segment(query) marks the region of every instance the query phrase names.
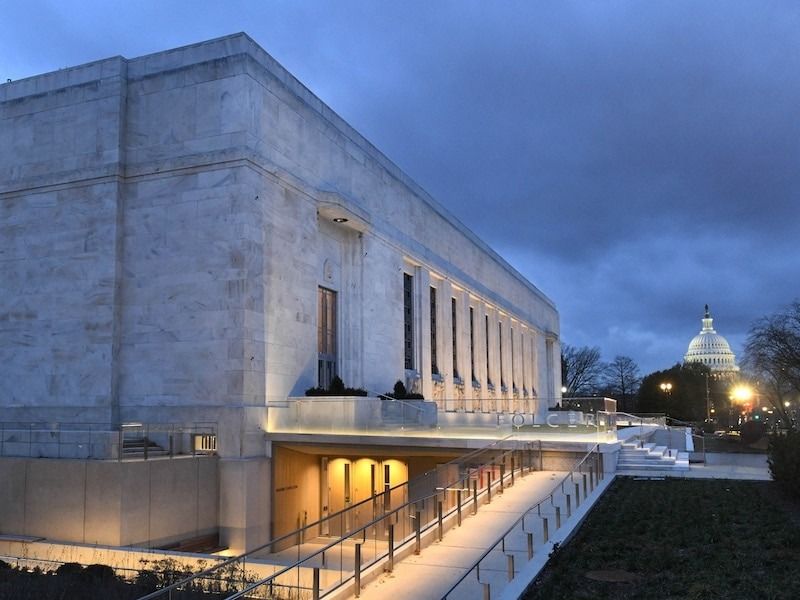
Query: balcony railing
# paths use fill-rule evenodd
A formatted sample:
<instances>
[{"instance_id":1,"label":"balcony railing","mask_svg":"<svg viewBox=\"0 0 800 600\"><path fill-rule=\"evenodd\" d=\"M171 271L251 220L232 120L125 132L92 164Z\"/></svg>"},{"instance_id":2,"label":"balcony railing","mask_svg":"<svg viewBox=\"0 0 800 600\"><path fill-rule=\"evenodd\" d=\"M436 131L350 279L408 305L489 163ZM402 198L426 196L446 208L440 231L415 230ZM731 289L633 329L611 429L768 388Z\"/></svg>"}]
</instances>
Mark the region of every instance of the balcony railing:
<instances>
[{"instance_id":1,"label":"balcony railing","mask_svg":"<svg viewBox=\"0 0 800 600\"><path fill-rule=\"evenodd\" d=\"M216 423L195 423L188 425L179 424L129 423L113 426L107 423L67 422L26 422L0 422L0 456L12 457L90 459L108 460L145 459L186 455L216 454Z\"/></svg>"},{"instance_id":2,"label":"balcony railing","mask_svg":"<svg viewBox=\"0 0 800 600\"><path fill-rule=\"evenodd\" d=\"M512 434L540 437L566 436L577 439L581 437L588 441L607 441L615 437L616 425L614 413L596 408L593 412L569 411L551 411L544 414L514 410L514 399L469 399L459 410L442 410L450 401L397 400L374 397L299 397L268 405L268 432L275 433L425 437L472 437L480 439L500 439Z\"/></svg>"}]
</instances>

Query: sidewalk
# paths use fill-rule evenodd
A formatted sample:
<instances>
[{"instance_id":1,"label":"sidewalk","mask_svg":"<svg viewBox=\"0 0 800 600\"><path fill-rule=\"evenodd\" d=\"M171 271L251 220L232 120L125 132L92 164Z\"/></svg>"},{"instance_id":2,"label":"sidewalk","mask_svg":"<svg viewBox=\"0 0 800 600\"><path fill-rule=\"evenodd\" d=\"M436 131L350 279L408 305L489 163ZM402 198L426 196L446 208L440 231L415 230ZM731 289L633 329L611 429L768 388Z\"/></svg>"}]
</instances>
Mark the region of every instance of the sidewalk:
<instances>
[{"instance_id":1,"label":"sidewalk","mask_svg":"<svg viewBox=\"0 0 800 600\"><path fill-rule=\"evenodd\" d=\"M545 471L531 473L516 481L514 486L506 489L502 495L493 495L491 504L481 506L477 514L466 519L461 527L450 530L441 541L424 548L420 555L413 555L397 563L392 574L384 573L363 588L360 597L369 600L432 600L441 598L475 563L482 554L516 521L536 503L549 497L552 490L568 473ZM493 597L500 597L502 589L507 583L508 554L514 554L515 571L518 575L527 566L527 539L524 533L520 530L506 539L505 552L492 552L481 564L481 582L491 581ZM539 511L534 510L526 520L525 530L533 533L535 557L546 560L549 544L544 544L544 517L548 520L550 541L556 538L556 506L560 506L562 522L558 535L566 534L578 511L573 508L573 519L568 519L566 509L566 497L558 491L551 502L546 502ZM449 598L471 600L482 595L474 570ZM599 496L604 486L600 485L589 498L590 502ZM585 500L581 504L581 509L588 505ZM614 477L608 476L605 483Z\"/></svg>"},{"instance_id":2,"label":"sidewalk","mask_svg":"<svg viewBox=\"0 0 800 600\"><path fill-rule=\"evenodd\" d=\"M726 453L708 453L706 464L691 464L688 471L655 470L639 471L632 470L619 473L619 476L653 477L692 478L754 480L767 481L771 479L766 455Z\"/></svg>"}]
</instances>

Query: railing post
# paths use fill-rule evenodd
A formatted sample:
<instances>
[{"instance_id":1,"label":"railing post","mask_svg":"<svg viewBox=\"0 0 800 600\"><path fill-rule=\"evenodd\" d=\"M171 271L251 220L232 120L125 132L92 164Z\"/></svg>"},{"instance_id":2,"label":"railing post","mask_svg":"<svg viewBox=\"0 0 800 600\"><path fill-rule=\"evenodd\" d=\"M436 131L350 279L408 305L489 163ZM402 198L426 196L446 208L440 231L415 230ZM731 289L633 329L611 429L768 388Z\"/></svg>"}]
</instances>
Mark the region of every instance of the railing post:
<instances>
[{"instance_id":1,"label":"railing post","mask_svg":"<svg viewBox=\"0 0 800 600\"><path fill-rule=\"evenodd\" d=\"M482 584L483 588L483 600L491 600L491 591L490 584L487 582Z\"/></svg>"},{"instance_id":2,"label":"railing post","mask_svg":"<svg viewBox=\"0 0 800 600\"><path fill-rule=\"evenodd\" d=\"M542 441L540 440L538 441L539 445L539 470L542 471L543 469L543 464L542 445Z\"/></svg>"},{"instance_id":3,"label":"railing post","mask_svg":"<svg viewBox=\"0 0 800 600\"><path fill-rule=\"evenodd\" d=\"M510 458L511 460L511 486L514 486L515 480L514 470L515 468L515 462L513 450Z\"/></svg>"},{"instance_id":4,"label":"railing post","mask_svg":"<svg viewBox=\"0 0 800 600\"><path fill-rule=\"evenodd\" d=\"M389 523L388 530L388 555L387 572L393 572L394 554L394 525Z\"/></svg>"},{"instance_id":5,"label":"railing post","mask_svg":"<svg viewBox=\"0 0 800 600\"><path fill-rule=\"evenodd\" d=\"M549 525L547 517L542 517L543 523L543 539L546 544L549 540Z\"/></svg>"},{"instance_id":6,"label":"railing post","mask_svg":"<svg viewBox=\"0 0 800 600\"><path fill-rule=\"evenodd\" d=\"M580 488L578 483L575 483L575 496L576 500L575 504L576 506L576 510L579 508L580 504Z\"/></svg>"},{"instance_id":7,"label":"railing post","mask_svg":"<svg viewBox=\"0 0 800 600\"><path fill-rule=\"evenodd\" d=\"M560 529L561 525L561 509L560 505L555 507L556 515L556 530Z\"/></svg>"},{"instance_id":8,"label":"railing post","mask_svg":"<svg viewBox=\"0 0 800 600\"><path fill-rule=\"evenodd\" d=\"M534 551L533 542L533 533L529 532L525 535L527 535L527 552L528 560L531 560L533 556Z\"/></svg>"},{"instance_id":9,"label":"railing post","mask_svg":"<svg viewBox=\"0 0 800 600\"><path fill-rule=\"evenodd\" d=\"M443 504L441 500L437 501L437 509L438 531L438 540L441 542L443 538Z\"/></svg>"},{"instance_id":10,"label":"railing post","mask_svg":"<svg viewBox=\"0 0 800 600\"><path fill-rule=\"evenodd\" d=\"M462 512L461 514L462 506L462 488L457 489L457 524L460 528L462 520Z\"/></svg>"},{"instance_id":11,"label":"railing post","mask_svg":"<svg viewBox=\"0 0 800 600\"><path fill-rule=\"evenodd\" d=\"M566 500L567 518L571 517L571 498L570 494L566 494Z\"/></svg>"},{"instance_id":12,"label":"railing post","mask_svg":"<svg viewBox=\"0 0 800 600\"><path fill-rule=\"evenodd\" d=\"M491 504L491 493L492 477L492 473L488 471L488 475L487 496L487 504Z\"/></svg>"},{"instance_id":13,"label":"railing post","mask_svg":"<svg viewBox=\"0 0 800 600\"><path fill-rule=\"evenodd\" d=\"M355 596L356 598L360 597L361 583L361 543L355 543L355 563L354 567L355 571Z\"/></svg>"},{"instance_id":14,"label":"railing post","mask_svg":"<svg viewBox=\"0 0 800 600\"><path fill-rule=\"evenodd\" d=\"M421 512L418 510L416 510L415 519L415 553L416 555L420 554L421 546L420 530L421 528Z\"/></svg>"},{"instance_id":15,"label":"railing post","mask_svg":"<svg viewBox=\"0 0 800 600\"><path fill-rule=\"evenodd\" d=\"M319 568L314 566L313 571L313 589L312 593L313 595L313 600L319 600L320 596L320 585Z\"/></svg>"},{"instance_id":16,"label":"railing post","mask_svg":"<svg viewBox=\"0 0 800 600\"><path fill-rule=\"evenodd\" d=\"M473 515L477 514L478 508L478 499L477 488L478 484L477 479L473 481L473 493L472 491L473 498Z\"/></svg>"},{"instance_id":17,"label":"railing post","mask_svg":"<svg viewBox=\"0 0 800 600\"><path fill-rule=\"evenodd\" d=\"M500 481L499 485L498 494L502 494L503 492L504 485L505 469L505 459L504 457L503 461L500 466Z\"/></svg>"},{"instance_id":18,"label":"railing post","mask_svg":"<svg viewBox=\"0 0 800 600\"><path fill-rule=\"evenodd\" d=\"M118 451L117 449L118 457L118 462L121 462L123 454L124 431L120 426L118 437Z\"/></svg>"},{"instance_id":19,"label":"railing post","mask_svg":"<svg viewBox=\"0 0 800 600\"><path fill-rule=\"evenodd\" d=\"M587 475L584 473L582 473L583 487L583 491L584 499L586 498L588 494L587 489Z\"/></svg>"},{"instance_id":20,"label":"railing post","mask_svg":"<svg viewBox=\"0 0 800 600\"><path fill-rule=\"evenodd\" d=\"M507 578L509 582L513 580L515 574L514 563L514 554L507 554Z\"/></svg>"}]
</instances>

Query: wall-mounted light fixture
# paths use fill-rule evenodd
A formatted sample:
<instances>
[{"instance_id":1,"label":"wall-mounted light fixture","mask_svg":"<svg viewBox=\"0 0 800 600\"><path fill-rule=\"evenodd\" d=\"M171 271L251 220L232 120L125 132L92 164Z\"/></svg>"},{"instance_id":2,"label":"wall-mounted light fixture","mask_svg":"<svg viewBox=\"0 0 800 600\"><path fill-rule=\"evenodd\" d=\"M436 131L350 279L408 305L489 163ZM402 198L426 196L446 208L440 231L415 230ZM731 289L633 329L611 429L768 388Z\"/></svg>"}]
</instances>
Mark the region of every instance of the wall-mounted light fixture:
<instances>
[{"instance_id":1,"label":"wall-mounted light fixture","mask_svg":"<svg viewBox=\"0 0 800 600\"><path fill-rule=\"evenodd\" d=\"M343 217L336 217L338 218L333 218L333 222L338 223L344 223L348 221L348 219Z\"/></svg>"}]
</instances>

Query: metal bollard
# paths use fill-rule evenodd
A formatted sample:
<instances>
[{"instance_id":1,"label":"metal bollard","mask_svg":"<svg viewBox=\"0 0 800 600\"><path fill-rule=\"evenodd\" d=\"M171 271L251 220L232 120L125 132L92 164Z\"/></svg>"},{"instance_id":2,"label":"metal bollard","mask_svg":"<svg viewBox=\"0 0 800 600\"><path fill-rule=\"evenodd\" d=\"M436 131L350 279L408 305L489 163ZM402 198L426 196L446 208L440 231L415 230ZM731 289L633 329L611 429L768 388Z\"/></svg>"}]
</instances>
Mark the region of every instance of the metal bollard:
<instances>
[{"instance_id":1,"label":"metal bollard","mask_svg":"<svg viewBox=\"0 0 800 600\"><path fill-rule=\"evenodd\" d=\"M514 563L514 555L510 553L507 557L507 578L509 582L513 580L515 574Z\"/></svg>"},{"instance_id":2,"label":"metal bollard","mask_svg":"<svg viewBox=\"0 0 800 600\"><path fill-rule=\"evenodd\" d=\"M582 473L583 485L583 493L584 499L588 496L587 490L587 475L584 473Z\"/></svg>"},{"instance_id":3,"label":"metal bollard","mask_svg":"<svg viewBox=\"0 0 800 600\"><path fill-rule=\"evenodd\" d=\"M487 496L487 504L491 504L491 495L492 477L492 473L490 472L486 475L488 475Z\"/></svg>"},{"instance_id":4,"label":"metal bollard","mask_svg":"<svg viewBox=\"0 0 800 600\"><path fill-rule=\"evenodd\" d=\"M555 507L556 513L556 530L560 529L561 525L561 509L560 505Z\"/></svg>"},{"instance_id":5,"label":"metal bollard","mask_svg":"<svg viewBox=\"0 0 800 600\"><path fill-rule=\"evenodd\" d=\"M567 518L571 517L571 498L570 494L566 494L566 500Z\"/></svg>"},{"instance_id":6,"label":"metal bollard","mask_svg":"<svg viewBox=\"0 0 800 600\"><path fill-rule=\"evenodd\" d=\"M457 493L457 524L460 528L462 521L462 512L461 514L462 507L462 490L458 488Z\"/></svg>"},{"instance_id":7,"label":"metal bollard","mask_svg":"<svg viewBox=\"0 0 800 600\"><path fill-rule=\"evenodd\" d=\"M502 494L503 492L504 485L505 469L505 459L502 464L501 462L500 469L500 481L498 490L498 494Z\"/></svg>"},{"instance_id":8,"label":"metal bollard","mask_svg":"<svg viewBox=\"0 0 800 600\"><path fill-rule=\"evenodd\" d=\"M575 504L576 510L579 508L580 504L580 488L578 483L575 483L575 496L576 500Z\"/></svg>"},{"instance_id":9,"label":"metal bollard","mask_svg":"<svg viewBox=\"0 0 800 600\"><path fill-rule=\"evenodd\" d=\"M477 488L478 484L477 480L473 480L473 489L472 493L473 499L473 515L477 514L478 506L478 499Z\"/></svg>"},{"instance_id":10,"label":"metal bollard","mask_svg":"<svg viewBox=\"0 0 800 600\"><path fill-rule=\"evenodd\" d=\"M512 452L511 459L511 481L510 485L513 486L515 482L515 478L514 474L515 464L514 455Z\"/></svg>"},{"instance_id":11,"label":"metal bollard","mask_svg":"<svg viewBox=\"0 0 800 600\"><path fill-rule=\"evenodd\" d=\"M533 533L529 532L526 534L527 540L527 552L528 560L532 559L534 553L533 540Z\"/></svg>"},{"instance_id":12,"label":"metal bollard","mask_svg":"<svg viewBox=\"0 0 800 600\"><path fill-rule=\"evenodd\" d=\"M483 588L483 600L491 600L491 592L490 585L488 582L482 584Z\"/></svg>"},{"instance_id":13,"label":"metal bollard","mask_svg":"<svg viewBox=\"0 0 800 600\"><path fill-rule=\"evenodd\" d=\"M548 519L545 517L543 517L543 535L544 543L547 543L549 540L549 532Z\"/></svg>"}]
</instances>

